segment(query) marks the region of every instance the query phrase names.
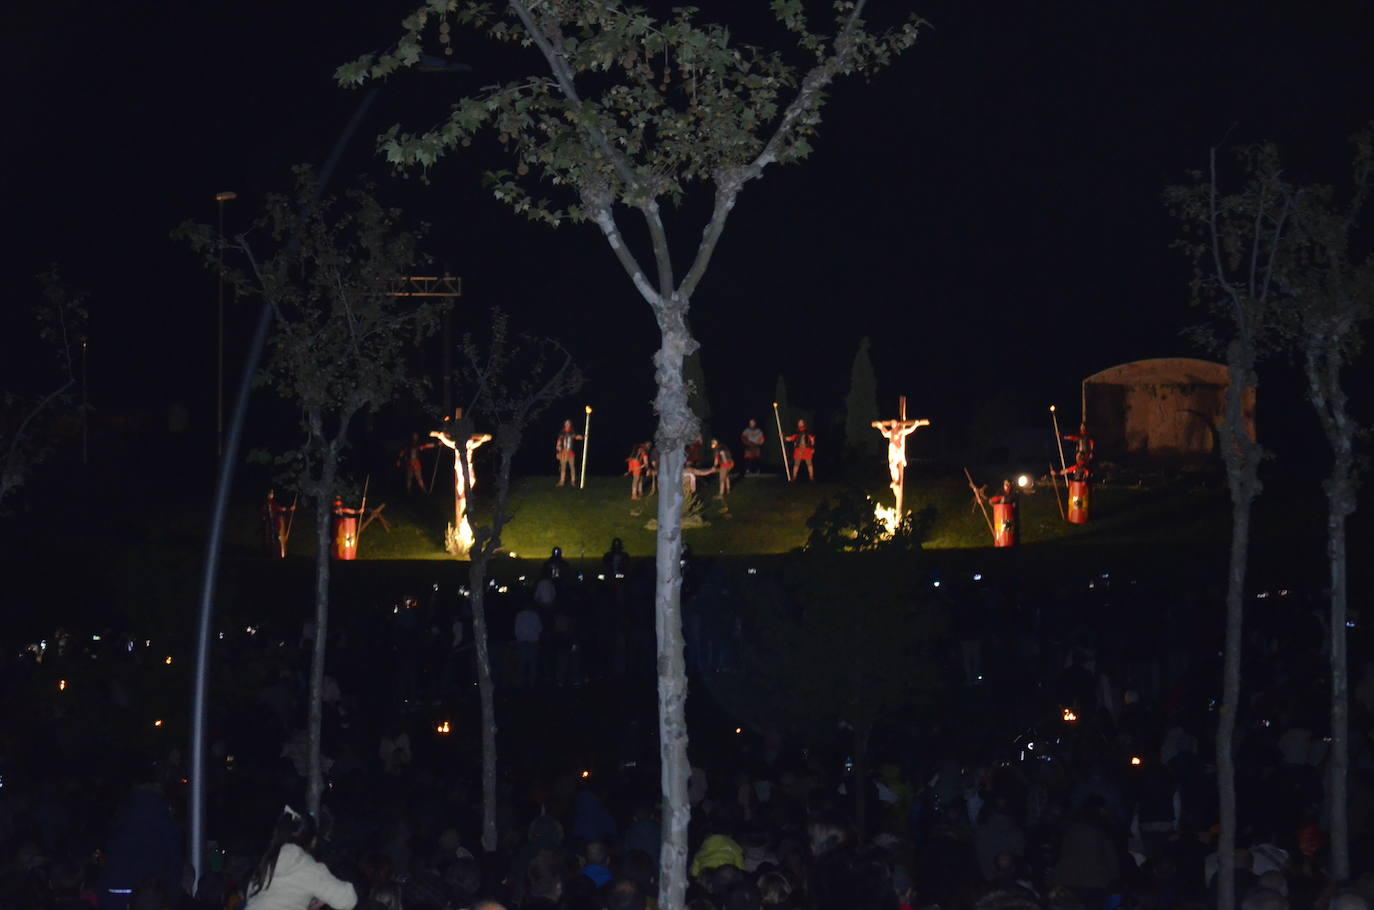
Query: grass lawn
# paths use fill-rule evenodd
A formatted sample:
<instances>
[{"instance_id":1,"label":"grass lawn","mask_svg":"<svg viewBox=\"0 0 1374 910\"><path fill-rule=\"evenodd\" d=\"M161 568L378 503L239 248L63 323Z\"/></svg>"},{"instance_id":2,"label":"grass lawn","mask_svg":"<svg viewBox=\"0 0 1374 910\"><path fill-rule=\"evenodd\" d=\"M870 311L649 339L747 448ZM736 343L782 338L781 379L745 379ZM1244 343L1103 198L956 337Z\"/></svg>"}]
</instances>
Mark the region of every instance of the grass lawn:
<instances>
[{"instance_id":1,"label":"grass lawn","mask_svg":"<svg viewBox=\"0 0 1374 910\"><path fill-rule=\"evenodd\" d=\"M632 555L648 555L654 548L655 499L630 500L628 478L588 477L586 489L556 487L552 477L521 478L513 484L510 521L503 536L506 552L540 560L558 545L569 559L598 558L618 536ZM1229 533L1226 521L1228 503L1223 489L1203 489L1181 481L1149 488L1110 486L1094 488L1093 522L1085 526L1070 525L1061 518L1054 488L1044 484L1022 498L1022 543L1032 545L1053 542L1130 544L1159 538L1162 532L1174 543L1214 543ZM846 490L841 482L787 483L780 475L738 479L727 506L712 498L712 478L702 478L704 526L685 529L684 538L697 555L782 554L806 543L807 521L821 502ZM452 503L441 482L433 494L391 495L385 513L390 531L375 522L363 535L359 559L448 559L441 546ZM913 511L931 508L935 514L927 549L960 549L990 547L990 533L962 476L915 475L908 477L907 507ZM245 505L234 513L232 541L246 548L257 547L257 513ZM313 519L302 510L294 523L290 547L295 555L313 554ZM479 487L474 524L484 520L492 489ZM883 503L891 499L886 486L879 483L866 491Z\"/></svg>"}]
</instances>

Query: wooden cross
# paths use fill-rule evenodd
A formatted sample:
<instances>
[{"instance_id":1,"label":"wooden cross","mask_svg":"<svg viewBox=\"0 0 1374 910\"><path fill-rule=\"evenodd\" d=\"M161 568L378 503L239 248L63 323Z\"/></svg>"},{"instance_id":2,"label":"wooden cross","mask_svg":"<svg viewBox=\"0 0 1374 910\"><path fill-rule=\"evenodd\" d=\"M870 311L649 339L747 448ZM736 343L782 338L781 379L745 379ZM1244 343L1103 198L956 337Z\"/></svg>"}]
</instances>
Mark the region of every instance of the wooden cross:
<instances>
[{"instance_id":1,"label":"wooden cross","mask_svg":"<svg viewBox=\"0 0 1374 910\"><path fill-rule=\"evenodd\" d=\"M890 488L894 493L896 513L900 519L903 513L904 474L906 465L906 438L918 428L931 425L928 419L911 420L907 418L906 396L899 396L899 418L885 421L874 421L871 425L880 431L888 441L888 463L890 474Z\"/></svg>"}]
</instances>

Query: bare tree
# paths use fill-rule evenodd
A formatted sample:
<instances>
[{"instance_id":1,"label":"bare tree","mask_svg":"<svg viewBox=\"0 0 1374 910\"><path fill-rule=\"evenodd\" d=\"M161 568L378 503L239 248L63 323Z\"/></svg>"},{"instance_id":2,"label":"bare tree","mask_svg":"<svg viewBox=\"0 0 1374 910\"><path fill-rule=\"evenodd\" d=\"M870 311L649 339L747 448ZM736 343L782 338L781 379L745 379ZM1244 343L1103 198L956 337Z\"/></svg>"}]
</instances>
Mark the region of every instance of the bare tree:
<instances>
[{"instance_id":1,"label":"bare tree","mask_svg":"<svg viewBox=\"0 0 1374 910\"><path fill-rule=\"evenodd\" d=\"M401 228L399 211L382 207L368 185L349 191L344 198L320 197L313 172L297 167L295 194L272 194L251 231L224 242L210 226L184 225L180 232L213 268L222 242L245 262L245 268L230 270L226 277L239 293L259 295L272 306L275 318L268 358L259 381L300 408L301 442L277 458L280 474L312 504L316 523L315 622L307 729L309 755L308 806L312 814L319 811L323 787L320 759L323 679L328 632L332 502L342 489L341 468L355 417L390 404L406 391L419 391L409 358L414 343L435 333L446 303L439 298L396 296L386 293L421 260L416 233Z\"/></svg>"},{"instance_id":2,"label":"bare tree","mask_svg":"<svg viewBox=\"0 0 1374 910\"><path fill-rule=\"evenodd\" d=\"M451 53L452 27L474 29L510 46L517 76L457 100L447 121L419 136L394 128L382 139L383 152L396 166L428 166L489 128L515 161L512 169L489 174L496 195L525 216L554 225L566 220L593 222L659 325L661 344L654 356L661 475L681 476L686 446L698 433L683 365L699 347L687 324L690 304L742 189L772 165L798 162L807 156L828 89L838 76L872 72L915 43L918 21L911 19L889 31L870 31L863 17L868 0L836 1L834 34L811 31L800 0L773 0L771 8L805 64L793 64L783 53L737 44L725 26L696 24L691 8L679 8L665 21L642 10L600 0L510 1L500 4L434 0L403 20L403 34L391 50L340 66L336 78L347 86L385 77L420 60L427 41L436 41ZM682 907L686 886L689 767L685 710L687 693L680 614L681 490L677 483L661 484L658 507L656 620L659 682L660 769L665 808L659 903L666 910ZM674 261L665 204L680 203L694 184L708 183L711 208L685 271ZM626 210L643 218L648 257L633 249L620 220ZM559 202L544 194L563 188L568 195ZM534 65L526 69L522 51L533 51Z\"/></svg>"},{"instance_id":3,"label":"bare tree","mask_svg":"<svg viewBox=\"0 0 1374 910\"><path fill-rule=\"evenodd\" d=\"M563 346L550 339L510 334L508 315L495 309L490 316L490 335L484 346L469 334L463 340L464 379L473 389L472 400L452 429L457 441L473 434L471 414L478 413L494 423L498 462L494 503L487 523L476 526L470 555L469 578L482 722L482 778L483 812L482 844L485 851L497 850L496 797L497 763L497 726L485 606L487 569L492 558L501 547L501 533L513 517L509 511L511 466L525 431L551 404L576 392L582 384L582 375ZM471 486L472 475L466 448L460 445L454 449Z\"/></svg>"},{"instance_id":4,"label":"bare tree","mask_svg":"<svg viewBox=\"0 0 1374 910\"><path fill-rule=\"evenodd\" d=\"M1240 155L1246 183L1234 193L1224 194L1219 182L1215 148L1211 149L1207 174L1195 173L1193 185L1170 187L1165 196L1181 222L1183 235L1178 244L1192 257L1195 269L1193 287L1195 299L1210 307L1220 326L1203 334L1224 350L1229 374L1226 413L1219 434L1232 502L1232 535L1227 582L1223 690L1216 739L1220 817L1218 899L1220 910L1235 910L1234 863L1236 828L1236 799L1233 742L1240 697L1243 619L1252 503L1263 492L1258 469L1265 452L1251 435L1245 407L1249 391L1258 387L1257 363L1270 346L1277 314L1284 297L1277 278L1289 252L1288 235L1298 192L1284 180L1276 151L1271 145L1245 148Z\"/></svg>"},{"instance_id":5,"label":"bare tree","mask_svg":"<svg viewBox=\"0 0 1374 910\"><path fill-rule=\"evenodd\" d=\"M40 350L51 357L46 363L34 364L24 371L24 379L13 375L0 395L0 448L4 453L4 462L0 466L0 511L28 480L33 469L49 455L53 447L50 431L53 418L65 408L74 405L73 397L78 381L76 359L79 348L85 344L83 335L86 322L85 294L71 289L63 280L55 265L37 275L42 297L33 307ZM24 385L32 385L35 377L41 385L36 389L25 389Z\"/></svg>"},{"instance_id":6,"label":"bare tree","mask_svg":"<svg viewBox=\"0 0 1374 910\"><path fill-rule=\"evenodd\" d=\"M1323 484L1327 500L1327 552L1329 573L1330 703L1331 747L1328 760L1332 879L1350 878L1348 807L1349 752L1347 631L1348 605L1346 523L1357 507L1356 436L1360 429L1350 412L1343 377L1345 369L1362 348L1362 326L1374 313L1374 257L1356 261L1355 236L1369 194L1371 170L1374 166L1374 130L1367 129L1356 137L1352 194L1342 203L1330 186L1304 187L1294 214L1294 240L1299 253L1280 277L1292 301L1281 327L1302 364L1307 393L1332 452L1331 472Z\"/></svg>"}]
</instances>

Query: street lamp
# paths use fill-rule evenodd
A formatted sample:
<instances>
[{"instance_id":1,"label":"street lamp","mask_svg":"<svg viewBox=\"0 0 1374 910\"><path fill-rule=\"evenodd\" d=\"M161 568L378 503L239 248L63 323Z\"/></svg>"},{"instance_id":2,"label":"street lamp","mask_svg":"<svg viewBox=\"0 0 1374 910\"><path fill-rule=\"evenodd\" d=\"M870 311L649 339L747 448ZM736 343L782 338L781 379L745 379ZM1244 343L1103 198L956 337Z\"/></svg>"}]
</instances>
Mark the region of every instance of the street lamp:
<instances>
[{"instance_id":1,"label":"street lamp","mask_svg":"<svg viewBox=\"0 0 1374 910\"><path fill-rule=\"evenodd\" d=\"M215 194L218 212L218 230L220 243L218 249L218 295L217 318L217 457L223 457L223 377L224 355L224 283L223 279L224 203L238 198L235 192L225 190Z\"/></svg>"}]
</instances>

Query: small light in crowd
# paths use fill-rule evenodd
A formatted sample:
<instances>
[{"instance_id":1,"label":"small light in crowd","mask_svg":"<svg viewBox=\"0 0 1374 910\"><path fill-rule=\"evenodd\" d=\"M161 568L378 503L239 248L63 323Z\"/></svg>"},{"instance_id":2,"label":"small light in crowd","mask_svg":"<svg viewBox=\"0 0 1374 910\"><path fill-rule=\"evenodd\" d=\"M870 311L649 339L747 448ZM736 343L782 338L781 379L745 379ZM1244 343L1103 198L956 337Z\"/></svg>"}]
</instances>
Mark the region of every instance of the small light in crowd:
<instances>
[{"instance_id":1,"label":"small light in crowd","mask_svg":"<svg viewBox=\"0 0 1374 910\"><path fill-rule=\"evenodd\" d=\"M624 579L625 577L624 573L616 572L614 577L617 579Z\"/></svg>"},{"instance_id":2,"label":"small light in crowd","mask_svg":"<svg viewBox=\"0 0 1374 910\"><path fill-rule=\"evenodd\" d=\"M451 731L451 726L449 721L445 720L436 725L436 732L442 735L448 735Z\"/></svg>"},{"instance_id":3,"label":"small light in crowd","mask_svg":"<svg viewBox=\"0 0 1374 910\"><path fill-rule=\"evenodd\" d=\"M754 567L749 567L747 571L748 575L757 575L757 569Z\"/></svg>"},{"instance_id":4,"label":"small light in crowd","mask_svg":"<svg viewBox=\"0 0 1374 910\"><path fill-rule=\"evenodd\" d=\"M93 634L91 637L91 641L98 642L102 640L102 636L98 634Z\"/></svg>"},{"instance_id":5,"label":"small light in crowd","mask_svg":"<svg viewBox=\"0 0 1374 910\"><path fill-rule=\"evenodd\" d=\"M979 572L975 572L972 576L972 580L976 582L983 580L983 575Z\"/></svg>"},{"instance_id":6,"label":"small light in crowd","mask_svg":"<svg viewBox=\"0 0 1374 910\"><path fill-rule=\"evenodd\" d=\"M225 759L225 764L227 769L232 769L234 765L236 760L234 755L228 754Z\"/></svg>"},{"instance_id":7,"label":"small light in crowd","mask_svg":"<svg viewBox=\"0 0 1374 910\"><path fill-rule=\"evenodd\" d=\"M738 735L742 734L742 728L740 727L736 727L734 731L736 735Z\"/></svg>"},{"instance_id":8,"label":"small light in crowd","mask_svg":"<svg viewBox=\"0 0 1374 910\"><path fill-rule=\"evenodd\" d=\"M172 655L168 655L163 662L167 665L171 665L173 661Z\"/></svg>"},{"instance_id":9,"label":"small light in crowd","mask_svg":"<svg viewBox=\"0 0 1374 910\"><path fill-rule=\"evenodd\" d=\"M163 726L163 721L160 719L156 719L153 723L153 727L159 727Z\"/></svg>"},{"instance_id":10,"label":"small light in crowd","mask_svg":"<svg viewBox=\"0 0 1374 910\"><path fill-rule=\"evenodd\" d=\"M1016 482L1017 486L1024 489L1030 485L1030 479L1027 475L1023 474L1017 477Z\"/></svg>"},{"instance_id":11,"label":"small light in crowd","mask_svg":"<svg viewBox=\"0 0 1374 910\"><path fill-rule=\"evenodd\" d=\"M225 636L224 635L224 631L223 633L222 631L218 633L218 638L219 640L223 640Z\"/></svg>"},{"instance_id":12,"label":"small light in crowd","mask_svg":"<svg viewBox=\"0 0 1374 910\"><path fill-rule=\"evenodd\" d=\"M932 582L932 587L935 588L939 588L941 585L941 581L937 580L936 580Z\"/></svg>"},{"instance_id":13,"label":"small light in crowd","mask_svg":"<svg viewBox=\"0 0 1374 910\"><path fill-rule=\"evenodd\" d=\"M1066 722L1072 723L1077 721L1078 717L1072 709L1068 708L1064 708L1062 714L1062 719Z\"/></svg>"},{"instance_id":14,"label":"small light in crowd","mask_svg":"<svg viewBox=\"0 0 1374 910\"><path fill-rule=\"evenodd\" d=\"M145 639L144 645L146 649L151 647L151 640Z\"/></svg>"},{"instance_id":15,"label":"small light in crowd","mask_svg":"<svg viewBox=\"0 0 1374 910\"><path fill-rule=\"evenodd\" d=\"M399 612L399 606L393 606L393 614L398 614Z\"/></svg>"},{"instance_id":16,"label":"small light in crowd","mask_svg":"<svg viewBox=\"0 0 1374 910\"><path fill-rule=\"evenodd\" d=\"M598 573L597 576L597 580L600 581L604 581L606 578L604 574L602 573Z\"/></svg>"},{"instance_id":17,"label":"small light in crowd","mask_svg":"<svg viewBox=\"0 0 1374 910\"><path fill-rule=\"evenodd\" d=\"M588 779L591 775L591 771L585 769L581 771L580 776L581 779Z\"/></svg>"},{"instance_id":18,"label":"small light in crowd","mask_svg":"<svg viewBox=\"0 0 1374 910\"><path fill-rule=\"evenodd\" d=\"M525 575L521 575L517 577L517 580L522 583L526 581L526 577Z\"/></svg>"},{"instance_id":19,"label":"small light in crowd","mask_svg":"<svg viewBox=\"0 0 1374 910\"><path fill-rule=\"evenodd\" d=\"M513 551L512 551L508 553L508 555L511 559L517 558L517 553Z\"/></svg>"},{"instance_id":20,"label":"small light in crowd","mask_svg":"<svg viewBox=\"0 0 1374 910\"><path fill-rule=\"evenodd\" d=\"M64 691L67 687L67 682L64 678L58 681L58 687L59 691Z\"/></svg>"},{"instance_id":21,"label":"small light in crowd","mask_svg":"<svg viewBox=\"0 0 1374 910\"><path fill-rule=\"evenodd\" d=\"M1035 747L1035 742L1027 742L1026 747L1026 751L1033 751Z\"/></svg>"},{"instance_id":22,"label":"small light in crowd","mask_svg":"<svg viewBox=\"0 0 1374 910\"><path fill-rule=\"evenodd\" d=\"M1270 595L1268 591L1262 591L1255 595L1256 599L1267 599Z\"/></svg>"},{"instance_id":23,"label":"small light in crowd","mask_svg":"<svg viewBox=\"0 0 1374 910\"><path fill-rule=\"evenodd\" d=\"M504 585L501 585L496 589L498 594L506 594L509 590L508 586Z\"/></svg>"},{"instance_id":24,"label":"small light in crowd","mask_svg":"<svg viewBox=\"0 0 1374 910\"><path fill-rule=\"evenodd\" d=\"M1142 759L1138 756L1131 756L1130 762L1132 766L1140 766L1142 763Z\"/></svg>"},{"instance_id":25,"label":"small light in crowd","mask_svg":"<svg viewBox=\"0 0 1374 910\"><path fill-rule=\"evenodd\" d=\"M1278 594L1279 596L1284 597L1289 596L1290 592L1288 589L1279 589Z\"/></svg>"}]
</instances>

